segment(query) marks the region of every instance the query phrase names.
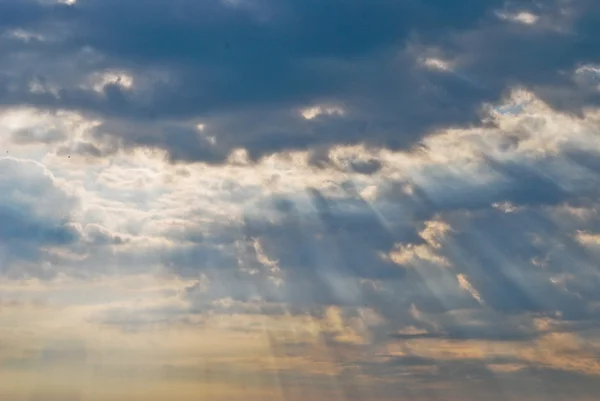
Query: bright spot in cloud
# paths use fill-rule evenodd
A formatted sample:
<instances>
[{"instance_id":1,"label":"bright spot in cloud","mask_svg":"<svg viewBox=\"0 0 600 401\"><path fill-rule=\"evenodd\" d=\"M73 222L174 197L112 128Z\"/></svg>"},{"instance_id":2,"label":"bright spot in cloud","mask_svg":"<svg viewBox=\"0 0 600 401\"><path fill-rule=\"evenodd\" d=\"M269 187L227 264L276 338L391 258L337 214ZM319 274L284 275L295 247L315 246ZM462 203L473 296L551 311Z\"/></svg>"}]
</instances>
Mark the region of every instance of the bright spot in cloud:
<instances>
[{"instance_id":1,"label":"bright spot in cloud","mask_svg":"<svg viewBox=\"0 0 600 401\"><path fill-rule=\"evenodd\" d=\"M447 232L451 231L451 227L446 223L442 221L436 220L425 221L425 228L419 235L430 245L435 248L439 248L441 246L440 241L445 235Z\"/></svg>"},{"instance_id":2,"label":"bright spot in cloud","mask_svg":"<svg viewBox=\"0 0 600 401\"><path fill-rule=\"evenodd\" d=\"M511 213L518 210L516 206L509 202L496 202L492 204L492 207L505 213Z\"/></svg>"},{"instance_id":3,"label":"bright spot in cloud","mask_svg":"<svg viewBox=\"0 0 600 401\"><path fill-rule=\"evenodd\" d=\"M600 66L596 65L586 65L576 69L576 74L589 74L595 76L596 78L600 78Z\"/></svg>"},{"instance_id":4,"label":"bright spot in cloud","mask_svg":"<svg viewBox=\"0 0 600 401\"><path fill-rule=\"evenodd\" d=\"M432 247L427 245L417 245L411 244L405 245L399 244L390 253L389 258L395 263L402 265L410 265L418 263L420 261L426 261L436 265L449 267L450 263L443 257L437 255Z\"/></svg>"},{"instance_id":5,"label":"bright spot in cloud","mask_svg":"<svg viewBox=\"0 0 600 401\"><path fill-rule=\"evenodd\" d=\"M100 121L90 120L75 112L63 111L53 112L45 111L29 107L23 107L19 108L5 109L0 112L0 129L4 134L3 141L12 139L14 141L21 144L29 143L34 144L55 142L64 140L68 136L72 138L77 138L83 136L92 129L100 124Z\"/></svg>"},{"instance_id":6,"label":"bright spot in cloud","mask_svg":"<svg viewBox=\"0 0 600 401\"><path fill-rule=\"evenodd\" d=\"M98 92L102 92L107 85L117 85L125 89L130 89L134 86L134 81L133 76L124 72L116 71L107 71L109 72L98 73L92 74L90 80L91 86L94 90Z\"/></svg>"},{"instance_id":7,"label":"bright spot in cloud","mask_svg":"<svg viewBox=\"0 0 600 401\"><path fill-rule=\"evenodd\" d=\"M576 82L585 87L592 87L600 92L600 65L585 65L578 68L574 71L574 78Z\"/></svg>"},{"instance_id":8,"label":"bright spot in cloud","mask_svg":"<svg viewBox=\"0 0 600 401\"><path fill-rule=\"evenodd\" d=\"M452 70L452 66L450 62L446 61L436 58L426 58L419 61L425 67L429 69L443 71L450 71Z\"/></svg>"},{"instance_id":9,"label":"bright spot in cloud","mask_svg":"<svg viewBox=\"0 0 600 401\"><path fill-rule=\"evenodd\" d=\"M532 13L525 11L515 13L497 12L496 15L501 19L507 21L528 25L533 25L538 21L539 17Z\"/></svg>"},{"instance_id":10,"label":"bright spot in cloud","mask_svg":"<svg viewBox=\"0 0 600 401\"><path fill-rule=\"evenodd\" d=\"M595 234L583 231L578 231L576 234L576 238L578 242L584 245L600 245L600 234Z\"/></svg>"},{"instance_id":11,"label":"bright spot in cloud","mask_svg":"<svg viewBox=\"0 0 600 401\"><path fill-rule=\"evenodd\" d=\"M250 164L250 157L246 149L234 149L236 150L232 151L228 158L228 162L229 164L238 165L246 165Z\"/></svg>"},{"instance_id":12,"label":"bright spot in cloud","mask_svg":"<svg viewBox=\"0 0 600 401\"><path fill-rule=\"evenodd\" d=\"M483 305L485 303L482 298L480 294L472 285L464 274L457 274L457 279L461 288L470 293L473 298Z\"/></svg>"},{"instance_id":13,"label":"bright spot in cloud","mask_svg":"<svg viewBox=\"0 0 600 401\"><path fill-rule=\"evenodd\" d=\"M311 120L321 115L328 115L330 116L335 115L339 115L341 116L345 114L345 110L343 108L336 106L316 106L307 108L301 110L301 113L304 118L308 120Z\"/></svg>"},{"instance_id":14,"label":"bright spot in cloud","mask_svg":"<svg viewBox=\"0 0 600 401\"><path fill-rule=\"evenodd\" d=\"M15 39L21 40L25 42L29 42L33 40L43 41L45 38L43 35L33 32L20 29L11 30L1 36L6 36Z\"/></svg>"},{"instance_id":15,"label":"bright spot in cloud","mask_svg":"<svg viewBox=\"0 0 600 401\"><path fill-rule=\"evenodd\" d=\"M369 185L360 192L361 196L366 200L370 202L372 202L376 200L377 194L377 187L374 185Z\"/></svg>"}]
</instances>

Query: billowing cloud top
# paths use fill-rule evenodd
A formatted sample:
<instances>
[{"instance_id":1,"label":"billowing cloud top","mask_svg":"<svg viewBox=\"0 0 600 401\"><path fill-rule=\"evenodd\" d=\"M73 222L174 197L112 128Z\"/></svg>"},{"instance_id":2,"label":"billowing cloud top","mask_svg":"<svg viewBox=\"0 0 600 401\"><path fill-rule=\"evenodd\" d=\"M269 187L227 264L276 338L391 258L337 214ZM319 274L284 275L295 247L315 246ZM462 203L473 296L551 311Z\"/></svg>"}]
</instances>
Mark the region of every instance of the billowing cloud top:
<instances>
[{"instance_id":1,"label":"billowing cloud top","mask_svg":"<svg viewBox=\"0 0 600 401\"><path fill-rule=\"evenodd\" d=\"M263 399L313 399L594 400L600 392L600 3L593 0L504 1L488 0L318 0L0 0L0 400L130 400Z\"/></svg>"}]
</instances>

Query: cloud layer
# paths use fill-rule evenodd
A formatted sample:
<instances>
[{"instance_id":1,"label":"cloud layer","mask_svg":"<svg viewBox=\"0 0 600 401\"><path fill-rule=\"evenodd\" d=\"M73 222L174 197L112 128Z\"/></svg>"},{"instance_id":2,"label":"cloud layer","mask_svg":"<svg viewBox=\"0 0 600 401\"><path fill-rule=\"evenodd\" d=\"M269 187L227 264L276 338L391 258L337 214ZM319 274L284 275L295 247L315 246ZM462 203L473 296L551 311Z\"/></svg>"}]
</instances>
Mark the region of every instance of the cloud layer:
<instances>
[{"instance_id":1,"label":"cloud layer","mask_svg":"<svg viewBox=\"0 0 600 401\"><path fill-rule=\"evenodd\" d=\"M56 4L34 1L2 2L3 26L2 90L5 104L33 104L43 108L76 110L102 118L102 122L94 131L94 143L79 147L79 151L97 156L115 151L115 147L152 147L166 150L172 160L223 163L234 149L246 149L252 158L289 150L314 150L352 143L400 149L411 146L434 128L480 124L483 104L497 101L518 84L536 93L557 109L575 112L598 102L598 92L589 87L598 73L586 66L597 62L594 18L599 14L594 1L547 2L542 4L532 2L470 1L449 7L443 1L373 1L367 6L359 2L254 1L150 2L141 7L137 2L88 1Z\"/></svg>"},{"instance_id":2,"label":"cloud layer","mask_svg":"<svg viewBox=\"0 0 600 401\"><path fill-rule=\"evenodd\" d=\"M600 343L600 174L599 39L600 7L593 1L465 1L450 6L443 1L308 1L234 0L118 2L110 0L44 1L0 1L0 399L83 400L196 399L200 391L210 399L423 399L593 399L598 390Z\"/></svg>"}]
</instances>

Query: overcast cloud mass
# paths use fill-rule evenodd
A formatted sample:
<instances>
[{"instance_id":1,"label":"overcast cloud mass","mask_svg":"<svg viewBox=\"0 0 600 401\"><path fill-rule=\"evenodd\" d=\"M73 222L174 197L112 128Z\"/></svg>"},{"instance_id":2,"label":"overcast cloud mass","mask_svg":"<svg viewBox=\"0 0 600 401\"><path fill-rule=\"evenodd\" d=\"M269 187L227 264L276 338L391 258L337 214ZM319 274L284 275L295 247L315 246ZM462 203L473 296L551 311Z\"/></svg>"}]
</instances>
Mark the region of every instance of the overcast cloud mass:
<instances>
[{"instance_id":1,"label":"overcast cloud mass","mask_svg":"<svg viewBox=\"0 0 600 401\"><path fill-rule=\"evenodd\" d=\"M559 400L590 401L600 398L600 2L595 0L0 0L0 401L392 400L453 401Z\"/></svg>"}]
</instances>

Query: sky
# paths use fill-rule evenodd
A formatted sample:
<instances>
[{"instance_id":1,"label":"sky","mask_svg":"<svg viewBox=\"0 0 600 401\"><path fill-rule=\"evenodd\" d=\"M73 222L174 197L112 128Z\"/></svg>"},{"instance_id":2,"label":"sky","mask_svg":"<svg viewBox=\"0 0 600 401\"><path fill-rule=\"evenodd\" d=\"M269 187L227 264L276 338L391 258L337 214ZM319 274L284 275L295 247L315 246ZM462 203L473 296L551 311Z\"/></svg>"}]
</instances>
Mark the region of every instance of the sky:
<instances>
[{"instance_id":1,"label":"sky","mask_svg":"<svg viewBox=\"0 0 600 401\"><path fill-rule=\"evenodd\" d=\"M600 1L591 0L0 0L0 401L195 401L200 400L393 401L592 401L600 397Z\"/></svg>"}]
</instances>

